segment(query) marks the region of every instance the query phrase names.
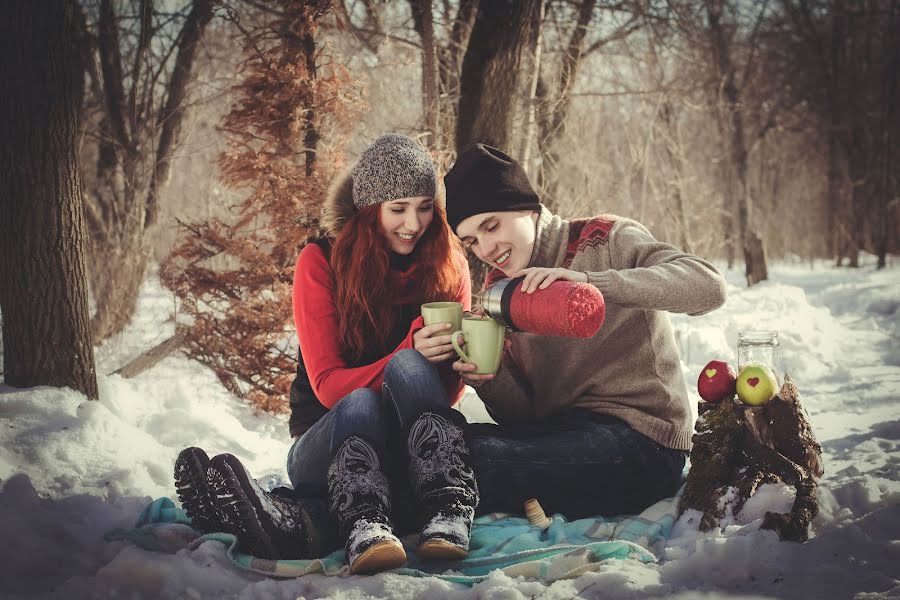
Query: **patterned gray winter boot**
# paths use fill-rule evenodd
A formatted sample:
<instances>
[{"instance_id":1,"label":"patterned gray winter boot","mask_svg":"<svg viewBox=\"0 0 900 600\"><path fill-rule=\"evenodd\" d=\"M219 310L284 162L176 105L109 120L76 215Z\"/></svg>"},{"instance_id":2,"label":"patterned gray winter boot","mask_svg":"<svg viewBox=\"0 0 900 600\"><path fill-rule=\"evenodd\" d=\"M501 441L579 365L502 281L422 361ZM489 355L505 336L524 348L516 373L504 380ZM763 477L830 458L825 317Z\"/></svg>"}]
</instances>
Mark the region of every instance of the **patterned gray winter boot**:
<instances>
[{"instance_id":1,"label":"patterned gray winter boot","mask_svg":"<svg viewBox=\"0 0 900 600\"><path fill-rule=\"evenodd\" d=\"M420 557L434 559L461 559L468 555L469 542L474 513L479 501L478 488L463 430L465 419L458 411L448 409L443 415L432 412L423 413L410 427L407 438L407 445L409 456L409 475L414 494L421 504L425 515L425 522L416 552Z\"/></svg>"},{"instance_id":2,"label":"patterned gray winter boot","mask_svg":"<svg viewBox=\"0 0 900 600\"><path fill-rule=\"evenodd\" d=\"M334 452L328 471L328 482L331 512L337 519L340 538L345 539L346 554L351 573L372 573L401 566L406 562L406 555L402 545L394 534L390 516L390 493L388 481L381 466L383 453L365 438L356 435L346 438Z\"/></svg>"}]
</instances>

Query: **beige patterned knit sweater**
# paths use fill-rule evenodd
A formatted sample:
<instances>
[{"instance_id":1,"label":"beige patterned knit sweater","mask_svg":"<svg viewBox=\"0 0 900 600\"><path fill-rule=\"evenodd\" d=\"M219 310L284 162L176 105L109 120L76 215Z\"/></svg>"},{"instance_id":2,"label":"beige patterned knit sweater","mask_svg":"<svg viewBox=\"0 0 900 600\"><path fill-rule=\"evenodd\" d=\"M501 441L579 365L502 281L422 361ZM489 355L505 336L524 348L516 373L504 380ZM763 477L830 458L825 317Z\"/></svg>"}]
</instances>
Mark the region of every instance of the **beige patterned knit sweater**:
<instances>
[{"instance_id":1,"label":"beige patterned knit sweater","mask_svg":"<svg viewBox=\"0 0 900 600\"><path fill-rule=\"evenodd\" d=\"M607 305L604 324L594 337L586 340L510 332L511 346L495 379L478 387L478 394L499 422L536 422L565 407L583 407L624 420L635 429L668 448L690 450L693 426L687 393L674 336L667 312L701 315L723 305L726 295L724 279L711 264L655 239L644 226L635 221L609 215L588 219L566 221L543 208L537 223L537 237L529 266L562 267L587 273L589 281L603 293ZM489 283L503 276L498 270L488 276Z\"/></svg>"}]
</instances>

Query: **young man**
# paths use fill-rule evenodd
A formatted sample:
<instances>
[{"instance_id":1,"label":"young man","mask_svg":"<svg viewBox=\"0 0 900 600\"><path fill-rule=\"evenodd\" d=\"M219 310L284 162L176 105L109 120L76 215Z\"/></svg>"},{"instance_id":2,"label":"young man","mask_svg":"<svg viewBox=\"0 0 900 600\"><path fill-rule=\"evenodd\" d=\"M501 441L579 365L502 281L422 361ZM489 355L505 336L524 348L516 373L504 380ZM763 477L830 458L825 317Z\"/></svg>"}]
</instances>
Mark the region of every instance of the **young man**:
<instances>
[{"instance_id":1,"label":"young man","mask_svg":"<svg viewBox=\"0 0 900 600\"><path fill-rule=\"evenodd\" d=\"M473 424L471 447L481 495L479 512L522 511L522 501L535 496L548 512L560 512L573 519L591 515L634 514L677 491L692 435L691 410L668 312L700 315L723 305L726 296L724 279L710 263L656 240L644 226L632 220L609 215L568 221L550 213L540 202L519 163L495 148L480 143L463 152L445 178L448 221L465 245L493 269L487 281L525 275L521 290L529 294L557 280L588 282L602 291L606 302L606 320L593 339L548 337L525 333L508 333L508 346L497 375L473 375L474 366L457 360L453 367L477 392L499 425Z\"/></svg>"}]
</instances>

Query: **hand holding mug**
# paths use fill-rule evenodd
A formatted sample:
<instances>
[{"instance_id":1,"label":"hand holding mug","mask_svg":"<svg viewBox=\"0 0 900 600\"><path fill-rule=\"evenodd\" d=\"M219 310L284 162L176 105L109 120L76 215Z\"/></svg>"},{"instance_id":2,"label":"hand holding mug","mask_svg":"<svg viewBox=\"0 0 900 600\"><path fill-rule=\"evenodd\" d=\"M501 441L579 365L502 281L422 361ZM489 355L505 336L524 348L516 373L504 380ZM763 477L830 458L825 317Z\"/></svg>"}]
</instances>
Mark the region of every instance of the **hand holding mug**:
<instances>
[{"instance_id":1,"label":"hand holding mug","mask_svg":"<svg viewBox=\"0 0 900 600\"><path fill-rule=\"evenodd\" d=\"M454 357L456 354L451 342L451 323L435 323L437 324L427 325L413 334L413 338L414 348L418 351L432 364L437 364Z\"/></svg>"},{"instance_id":2,"label":"hand holding mug","mask_svg":"<svg viewBox=\"0 0 900 600\"><path fill-rule=\"evenodd\" d=\"M475 366L475 370L469 369L464 370L471 373L481 375L494 374L498 370L504 347L505 327L490 318L473 316L463 319L461 330L454 332L451 338L452 345L464 363L469 363ZM459 342L460 337L465 342L465 351L461 346ZM462 372L461 368L455 370Z\"/></svg>"},{"instance_id":3,"label":"hand holding mug","mask_svg":"<svg viewBox=\"0 0 900 600\"><path fill-rule=\"evenodd\" d=\"M413 335L414 346L431 364L438 364L456 356L451 341L450 332L460 329L463 313L463 305L458 302L430 302L422 305L421 312L425 326Z\"/></svg>"},{"instance_id":4,"label":"hand holding mug","mask_svg":"<svg viewBox=\"0 0 900 600\"><path fill-rule=\"evenodd\" d=\"M466 385L474 388L478 388L486 382L494 379L496 374L477 374L473 372L479 368L474 364L465 362L461 359L454 362L452 365L453 370L457 372Z\"/></svg>"}]
</instances>

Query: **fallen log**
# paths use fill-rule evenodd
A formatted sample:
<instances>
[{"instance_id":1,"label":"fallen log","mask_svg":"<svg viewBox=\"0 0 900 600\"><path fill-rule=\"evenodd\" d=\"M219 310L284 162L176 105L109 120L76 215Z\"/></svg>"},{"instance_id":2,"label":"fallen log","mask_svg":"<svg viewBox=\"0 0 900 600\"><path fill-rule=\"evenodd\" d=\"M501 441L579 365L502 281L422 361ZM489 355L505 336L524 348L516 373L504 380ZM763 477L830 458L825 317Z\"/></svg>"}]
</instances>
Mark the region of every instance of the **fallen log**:
<instances>
[{"instance_id":1,"label":"fallen log","mask_svg":"<svg viewBox=\"0 0 900 600\"><path fill-rule=\"evenodd\" d=\"M176 334L138 356L117 370L113 374L118 375L124 378L131 378L149 369L182 346L184 339L182 334L176 333Z\"/></svg>"}]
</instances>

